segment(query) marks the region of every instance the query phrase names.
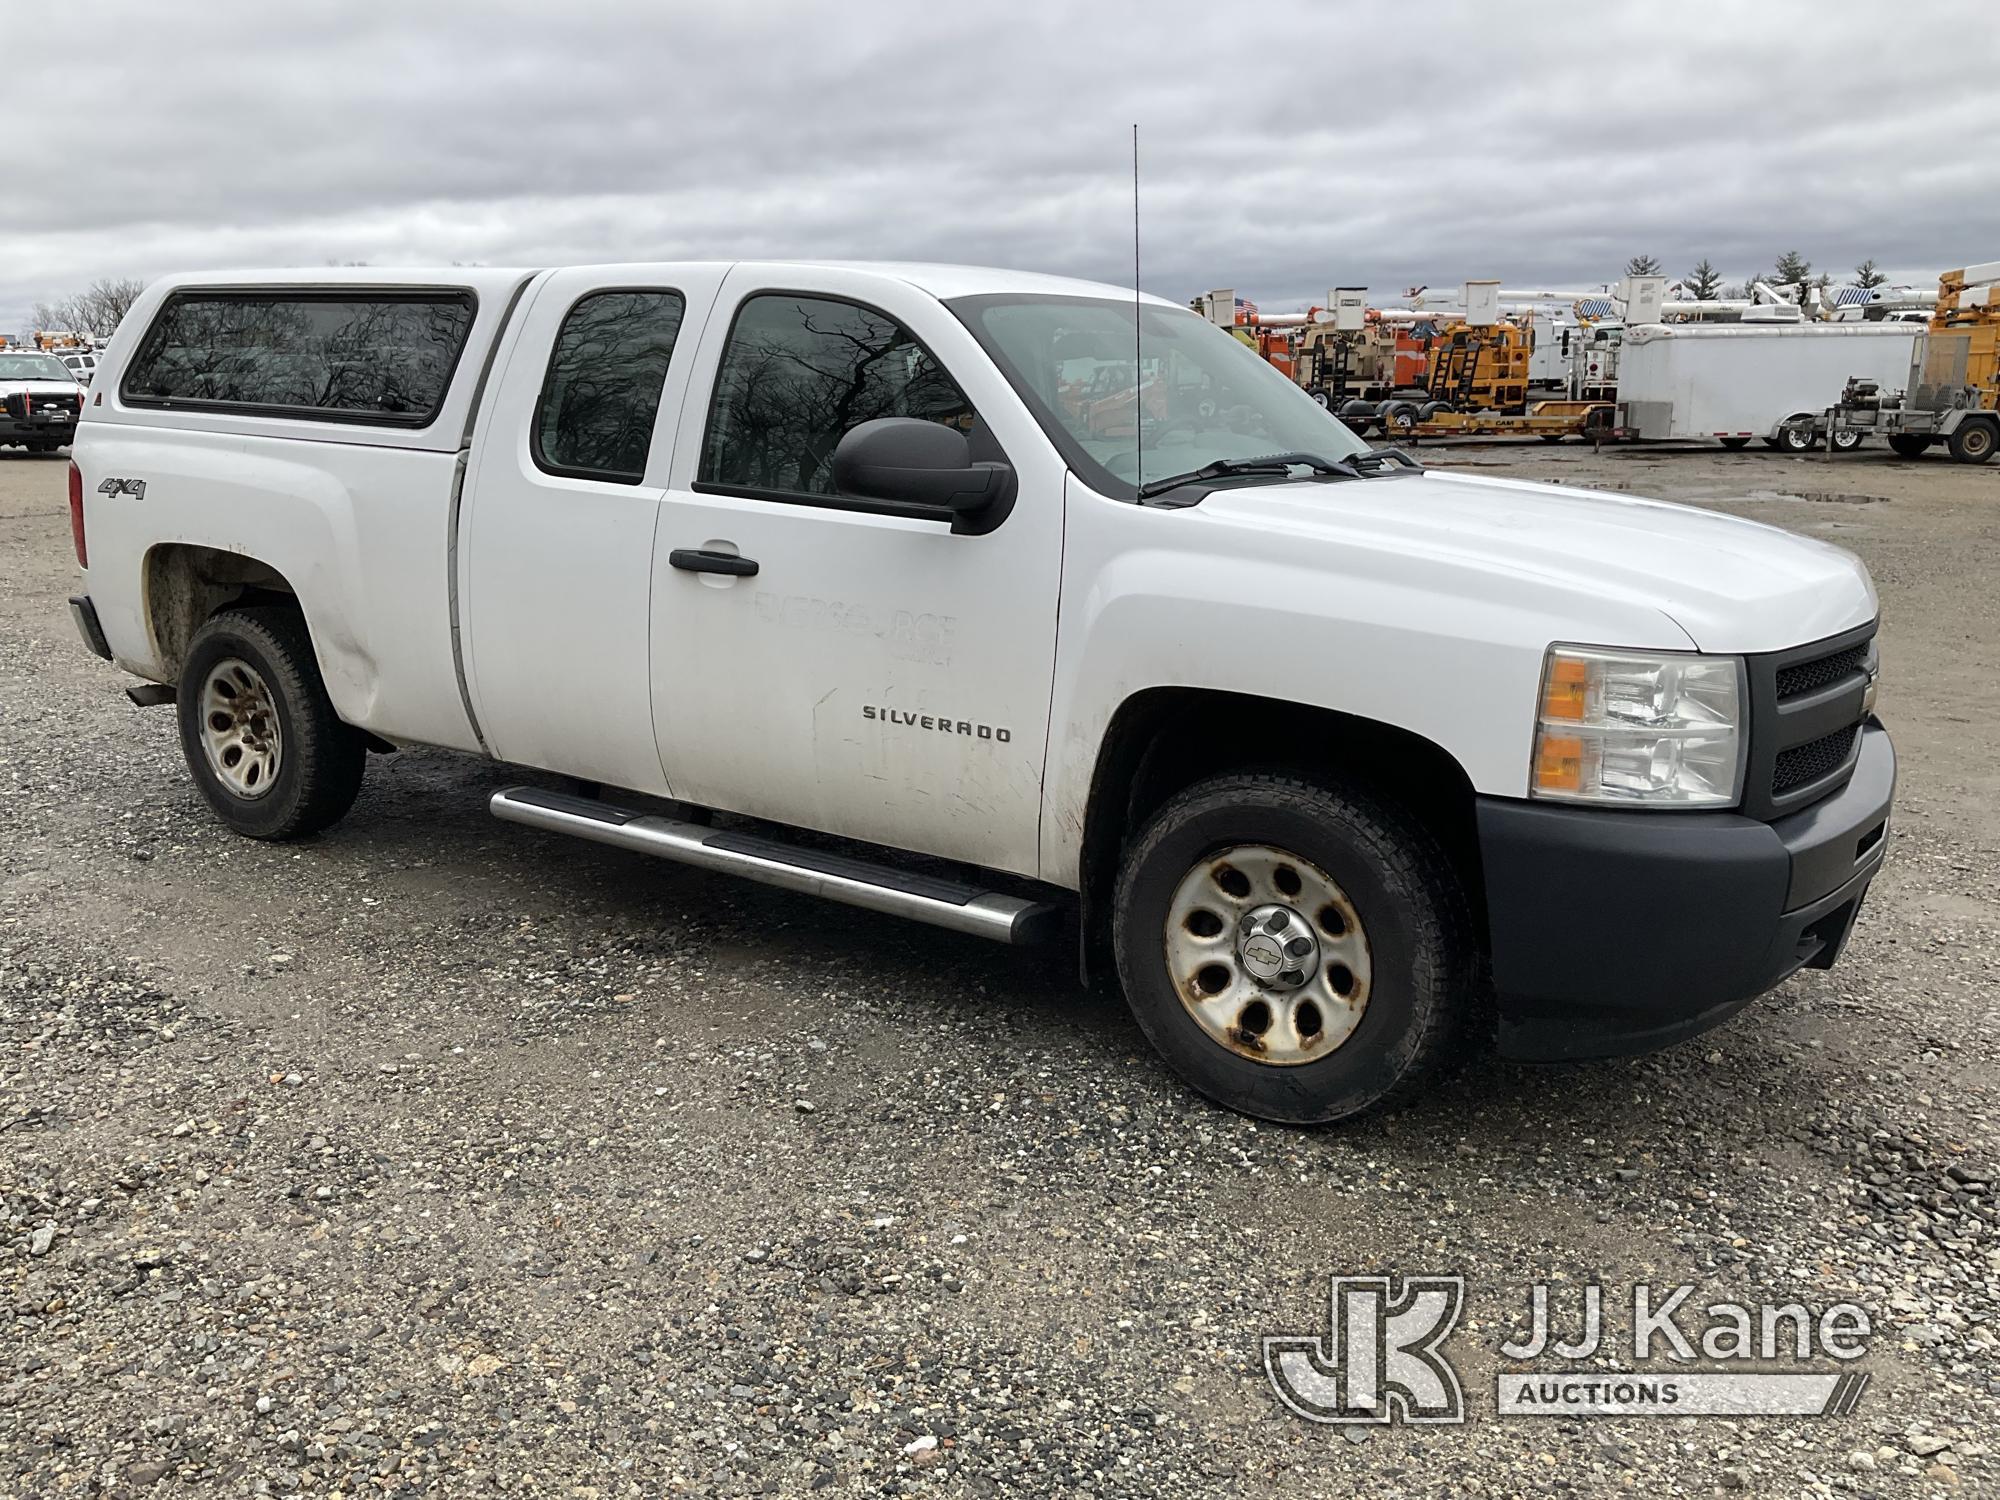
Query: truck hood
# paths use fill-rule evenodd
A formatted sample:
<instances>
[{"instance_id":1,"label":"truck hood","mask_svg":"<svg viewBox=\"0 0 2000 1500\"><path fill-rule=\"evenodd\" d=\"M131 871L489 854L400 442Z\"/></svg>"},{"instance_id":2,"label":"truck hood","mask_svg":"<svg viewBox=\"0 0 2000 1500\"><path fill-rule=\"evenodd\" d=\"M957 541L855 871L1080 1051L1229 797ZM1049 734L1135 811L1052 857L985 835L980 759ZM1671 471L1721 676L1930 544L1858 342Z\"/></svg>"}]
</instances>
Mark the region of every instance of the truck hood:
<instances>
[{"instance_id":1,"label":"truck hood","mask_svg":"<svg viewBox=\"0 0 2000 1500\"><path fill-rule=\"evenodd\" d=\"M0 379L0 397L23 392L36 396L46 395L77 394L84 388L75 381Z\"/></svg>"},{"instance_id":2,"label":"truck hood","mask_svg":"<svg viewBox=\"0 0 2000 1500\"><path fill-rule=\"evenodd\" d=\"M1868 622L1879 610L1872 583L1862 562L1841 548L1766 525L1692 507L1595 490L1429 470L1403 477L1245 487L1212 492L1198 507L1215 521L1392 557L1421 559L1478 572L1504 591L1539 589L1655 608L1669 617L1699 650L1751 654L1805 644Z\"/></svg>"}]
</instances>

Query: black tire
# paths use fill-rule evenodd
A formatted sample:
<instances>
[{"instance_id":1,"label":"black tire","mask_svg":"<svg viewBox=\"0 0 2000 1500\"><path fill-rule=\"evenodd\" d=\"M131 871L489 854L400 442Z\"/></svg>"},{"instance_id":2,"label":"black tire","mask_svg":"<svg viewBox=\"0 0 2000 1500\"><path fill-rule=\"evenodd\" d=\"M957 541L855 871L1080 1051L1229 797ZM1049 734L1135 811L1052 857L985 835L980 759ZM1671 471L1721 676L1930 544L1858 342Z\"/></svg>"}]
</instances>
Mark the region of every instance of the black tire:
<instances>
[{"instance_id":1,"label":"black tire","mask_svg":"<svg viewBox=\"0 0 2000 1500\"><path fill-rule=\"evenodd\" d=\"M1406 401L1391 401L1381 410L1381 429L1385 435L1394 436L1407 435L1415 429L1420 420L1418 409Z\"/></svg>"},{"instance_id":2,"label":"black tire","mask_svg":"<svg viewBox=\"0 0 2000 1500\"><path fill-rule=\"evenodd\" d=\"M196 785L223 822L237 832L257 839L276 840L302 837L330 827L348 811L358 795L366 760L366 737L339 719L325 690L305 622L295 608L275 605L226 610L209 619L195 634L179 677L177 709L183 754ZM232 659L248 665L267 687L276 714L281 752L268 789L254 796L239 795L210 762L204 739L204 693L214 669Z\"/></svg>"},{"instance_id":3,"label":"black tire","mask_svg":"<svg viewBox=\"0 0 2000 1500\"><path fill-rule=\"evenodd\" d=\"M1860 447L1864 439L1864 433L1853 429L1841 429L1832 433L1829 438L1833 451L1842 453L1854 451Z\"/></svg>"},{"instance_id":4,"label":"black tire","mask_svg":"<svg viewBox=\"0 0 2000 1500\"><path fill-rule=\"evenodd\" d=\"M1561 442L1563 434L1558 433L1544 433L1538 435L1541 441L1552 444Z\"/></svg>"},{"instance_id":5,"label":"black tire","mask_svg":"<svg viewBox=\"0 0 2000 1500\"><path fill-rule=\"evenodd\" d=\"M1931 447L1933 439L1925 435L1917 434L1898 433L1890 436L1887 441L1892 451L1902 457L1912 459L1919 458Z\"/></svg>"},{"instance_id":6,"label":"black tire","mask_svg":"<svg viewBox=\"0 0 2000 1500\"><path fill-rule=\"evenodd\" d=\"M1816 449L1819 445L1818 435L1810 428L1788 425L1780 430L1775 445L1782 451L1793 453L1804 453ZM1787 419L1788 424L1808 415L1801 412Z\"/></svg>"},{"instance_id":7,"label":"black tire","mask_svg":"<svg viewBox=\"0 0 2000 1500\"><path fill-rule=\"evenodd\" d=\"M1948 452L1955 462L1970 464L1983 464L1992 458L1996 445L1996 428L1993 423L1981 420L1965 420L1947 439Z\"/></svg>"},{"instance_id":8,"label":"black tire","mask_svg":"<svg viewBox=\"0 0 2000 1500\"><path fill-rule=\"evenodd\" d=\"M1448 1055L1472 1006L1477 963L1465 901L1446 856L1426 830L1401 810L1357 790L1281 773L1245 772L1204 780L1177 794L1152 816L1127 851L1117 879L1113 913L1113 942L1124 993L1142 1030L1169 1065L1188 1083L1218 1103L1255 1117L1291 1124L1327 1123L1405 1100L1418 1093ZM1364 1009L1352 1032L1322 1057L1281 1066L1247 1056L1211 1036L1184 1001L1167 962L1167 917L1183 878L1218 851L1259 842L1315 865L1339 884L1359 920L1372 968Z\"/></svg>"},{"instance_id":9,"label":"black tire","mask_svg":"<svg viewBox=\"0 0 2000 1500\"><path fill-rule=\"evenodd\" d=\"M1726 450L1734 452L1743 451L1749 445L1750 437L1728 437L1720 439L1721 446Z\"/></svg>"}]
</instances>

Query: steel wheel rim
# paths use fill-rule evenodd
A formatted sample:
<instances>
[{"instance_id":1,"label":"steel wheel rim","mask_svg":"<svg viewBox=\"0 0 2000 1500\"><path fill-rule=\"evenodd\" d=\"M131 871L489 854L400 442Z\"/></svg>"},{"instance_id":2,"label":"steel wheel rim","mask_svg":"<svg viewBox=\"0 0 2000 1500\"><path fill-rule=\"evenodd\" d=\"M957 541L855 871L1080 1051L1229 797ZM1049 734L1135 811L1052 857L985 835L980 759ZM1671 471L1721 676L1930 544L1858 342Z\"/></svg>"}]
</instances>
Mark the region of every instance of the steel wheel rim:
<instances>
[{"instance_id":1,"label":"steel wheel rim","mask_svg":"<svg viewBox=\"0 0 2000 1500\"><path fill-rule=\"evenodd\" d=\"M1271 1066L1297 1066L1321 1060L1343 1045L1361 1022L1371 992L1372 960L1365 930L1351 900L1332 877L1313 863L1276 846L1251 844L1227 847L1198 861L1176 885L1165 920L1164 948L1169 977L1186 1010L1212 1041L1239 1056ZM1310 952L1295 946L1309 936Z\"/></svg>"},{"instance_id":2,"label":"steel wheel rim","mask_svg":"<svg viewBox=\"0 0 2000 1500\"><path fill-rule=\"evenodd\" d=\"M210 671L202 687L199 703L202 747L211 772L234 796L253 801L271 792L282 767L282 727L274 697L265 679L249 664L235 657L219 661Z\"/></svg>"}]
</instances>

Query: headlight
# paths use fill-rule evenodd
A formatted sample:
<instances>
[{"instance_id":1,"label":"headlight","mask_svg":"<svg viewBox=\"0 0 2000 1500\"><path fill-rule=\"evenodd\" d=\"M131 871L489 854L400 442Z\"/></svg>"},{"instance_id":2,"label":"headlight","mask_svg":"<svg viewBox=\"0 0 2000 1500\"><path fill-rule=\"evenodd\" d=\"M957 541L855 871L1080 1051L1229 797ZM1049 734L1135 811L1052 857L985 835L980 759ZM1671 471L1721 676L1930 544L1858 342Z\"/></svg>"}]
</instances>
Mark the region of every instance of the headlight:
<instances>
[{"instance_id":1,"label":"headlight","mask_svg":"<svg viewBox=\"0 0 2000 1500\"><path fill-rule=\"evenodd\" d=\"M1551 800L1637 806L1724 807L1738 801L1744 747L1742 673L1738 658L1668 653L1648 654L1553 646L1546 656L1531 773L1531 796Z\"/></svg>"}]
</instances>

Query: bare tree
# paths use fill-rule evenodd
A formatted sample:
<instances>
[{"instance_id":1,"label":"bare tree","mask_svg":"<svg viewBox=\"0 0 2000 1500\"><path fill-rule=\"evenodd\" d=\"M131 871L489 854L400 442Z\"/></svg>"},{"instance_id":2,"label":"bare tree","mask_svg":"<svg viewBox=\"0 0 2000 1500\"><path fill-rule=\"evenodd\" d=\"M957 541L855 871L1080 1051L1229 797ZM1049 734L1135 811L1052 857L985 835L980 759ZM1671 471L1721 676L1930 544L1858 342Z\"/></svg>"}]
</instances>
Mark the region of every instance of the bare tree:
<instances>
[{"instance_id":1,"label":"bare tree","mask_svg":"<svg viewBox=\"0 0 2000 1500\"><path fill-rule=\"evenodd\" d=\"M83 291L35 304L31 314L38 330L73 332L100 341L110 337L145 287L144 281L136 278L99 278Z\"/></svg>"}]
</instances>

